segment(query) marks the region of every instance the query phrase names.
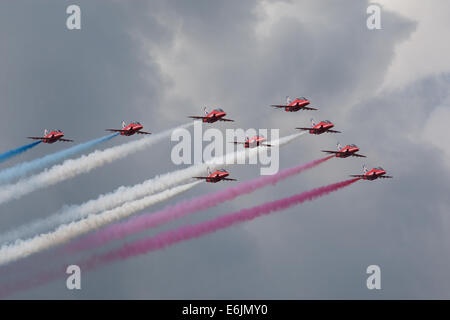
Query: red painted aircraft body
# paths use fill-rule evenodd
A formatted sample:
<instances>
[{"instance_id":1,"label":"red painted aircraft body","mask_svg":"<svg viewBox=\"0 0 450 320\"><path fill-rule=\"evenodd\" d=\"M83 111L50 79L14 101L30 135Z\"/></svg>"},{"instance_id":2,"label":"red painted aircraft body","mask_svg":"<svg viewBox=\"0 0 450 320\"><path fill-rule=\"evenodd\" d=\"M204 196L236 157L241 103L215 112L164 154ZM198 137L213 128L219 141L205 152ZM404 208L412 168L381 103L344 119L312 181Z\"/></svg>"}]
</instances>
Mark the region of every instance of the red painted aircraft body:
<instances>
[{"instance_id":1,"label":"red painted aircraft body","mask_svg":"<svg viewBox=\"0 0 450 320\"><path fill-rule=\"evenodd\" d=\"M211 183L216 183L220 181L236 181L236 179L226 178L230 175L229 174L226 170L223 169L217 170L211 173L209 169L208 170L208 176L204 177L194 177L192 178L200 179L204 179L206 182Z\"/></svg>"},{"instance_id":2,"label":"red painted aircraft body","mask_svg":"<svg viewBox=\"0 0 450 320\"><path fill-rule=\"evenodd\" d=\"M40 140L44 143L52 144L53 143L58 141L67 142L73 142L73 140L67 139L63 139L64 135L64 133L60 130L54 130L50 132L49 133L47 129L44 132L44 136L42 137L28 137L26 138L36 140Z\"/></svg>"},{"instance_id":3,"label":"red painted aircraft body","mask_svg":"<svg viewBox=\"0 0 450 320\"><path fill-rule=\"evenodd\" d=\"M364 165L363 170L364 173L361 175L349 175L352 177L357 177L362 179L371 181L380 178L385 178L383 179L390 178L394 178L391 176L385 176L386 172L383 168L379 167L368 170Z\"/></svg>"},{"instance_id":4,"label":"red painted aircraft body","mask_svg":"<svg viewBox=\"0 0 450 320\"><path fill-rule=\"evenodd\" d=\"M338 158L346 158L351 156L354 157L367 157L356 153L360 150L355 144L351 144L346 146L342 148L340 144L338 143L337 147L337 151L326 150L322 150L322 152L333 154Z\"/></svg>"},{"instance_id":5,"label":"red painted aircraft body","mask_svg":"<svg viewBox=\"0 0 450 320\"><path fill-rule=\"evenodd\" d=\"M226 116L226 112L224 110L220 108L214 109L210 112L207 111L205 106L204 110L205 116L189 116L189 118L198 119L202 120L202 122L207 123L213 123L217 121L235 122L234 121L234 120L223 118Z\"/></svg>"},{"instance_id":6,"label":"red painted aircraft body","mask_svg":"<svg viewBox=\"0 0 450 320\"><path fill-rule=\"evenodd\" d=\"M244 147L247 148L251 148L259 146L266 146L270 147L273 145L264 143L267 139L265 137L259 136L253 136L255 137L245 139L245 142L232 142L235 144L244 144Z\"/></svg>"},{"instance_id":7,"label":"red painted aircraft body","mask_svg":"<svg viewBox=\"0 0 450 320\"><path fill-rule=\"evenodd\" d=\"M272 107L277 108L284 108L286 112L295 112L301 110L318 110L316 109L317 108L307 107L310 103L310 102L307 98L303 97L297 98L292 101L289 97L286 97L286 104L284 105L271 105Z\"/></svg>"},{"instance_id":8,"label":"red painted aircraft body","mask_svg":"<svg viewBox=\"0 0 450 320\"><path fill-rule=\"evenodd\" d=\"M136 134L151 134L150 132L140 131L143 129L143 125L136 121L131 123L127 125L126 126L125 122L122 122L122 129L106 129L106 131L115 132L120 132L121 135L126 136L130 136Z\"/></svg>"},{"instance_id":9,"label":"red painted aircraft body","mask_svg":"<svg viewBox=\"0 0 450 320\"><path fill-rule=\"evenodd\" d=\"M303 127L297 128L296 129L302 130L309 131L310 134L313 134L318 135L326 132L329 133L340 133L340 131L332 130L330 129L334 127L334 125L331 121L327 120L320 121L317 125L312 118L311 121L312 127L308 128Z\"/></svg>"}]
</instances>

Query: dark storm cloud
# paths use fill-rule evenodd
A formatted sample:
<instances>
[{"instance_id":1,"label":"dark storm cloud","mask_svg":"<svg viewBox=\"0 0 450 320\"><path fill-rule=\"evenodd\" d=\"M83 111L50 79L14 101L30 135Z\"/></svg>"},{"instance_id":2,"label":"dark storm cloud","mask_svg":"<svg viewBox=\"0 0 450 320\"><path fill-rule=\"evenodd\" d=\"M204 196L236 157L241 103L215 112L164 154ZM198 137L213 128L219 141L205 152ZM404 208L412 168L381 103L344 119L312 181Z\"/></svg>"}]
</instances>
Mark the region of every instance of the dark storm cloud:
<instances>
[{"instance_id":1,"label":"dark storm cloud","mask_svg":"<svg viewBox=\"0 0 450 320\"><path fill-rule=\"evenodd\" d=\"M220 104L237 120L235 127L280 128L282 135L292 133L295 126L308 124L311 114L318 120L330 118L344 133L339 136L303 137L280 151L282 168L319 157L321 149L333 147L337 141L359 144L369 166L383 166L396 177L393 181L368 183L360 182L336 194L247 224L85 274L83 290L77 293L69 292L58 282L17 296L23 298L359 298L449 297L449 283L442 280L450 263L446 254L449 250L443 215L448 211L448 172L441 152L410 137L421 131L428 113L450 96L447 77L425 79L395 92L377 92L393 58L395 46L406 40L415 29L416 23L389 12L383 12L383 30L369 31L366 27L366 3L362 1L345 4L334 1L294 1L298 15L275 19L264 36L254 30L269 17L261 13L258 1L141 1L128 5L117 2L87 2L80 2L83 18L81 31L70 32L65 29L65 2L43 2L39 6L17 1L0 12L1 52L1 103L4 114L0 123L5 132L2 148L23 143L14 124L20 123L21 130L40 131L42 126L60 126L83 140L102 134L103 129L135 116L156 130L172 126L189 114L197 113L204 101ZM161 146L158 153L148 151L74 179L2 208L1 224L6 228L55 211L65 203L80 203L119 185L136 183L147 177L174 169L168 161L170 146ZM193 222L342 179L348 174L360 172L362 163L360 159L343 160L333 159L321 167L294 179L183 220ZM320 111L290 114L270 109L268 105L281 102L288 95L306 95ZM382 269L382 292L367 291L365 268L370 264L379 264ZM260 173L255 166L232 167L232 174L242 180L249 179ZM202 186L187 193L185 198L211 189Z\"/></svg>"}]
</instances>

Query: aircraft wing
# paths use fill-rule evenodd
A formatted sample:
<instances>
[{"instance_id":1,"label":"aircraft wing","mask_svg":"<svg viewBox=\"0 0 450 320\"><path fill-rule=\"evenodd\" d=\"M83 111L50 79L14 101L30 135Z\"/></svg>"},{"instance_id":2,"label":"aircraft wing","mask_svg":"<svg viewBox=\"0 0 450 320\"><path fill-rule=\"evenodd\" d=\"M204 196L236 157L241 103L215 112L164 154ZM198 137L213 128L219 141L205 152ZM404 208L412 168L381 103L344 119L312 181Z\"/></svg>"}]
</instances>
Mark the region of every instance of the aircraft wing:
<instances>
[{"instance_id":1,"label":"aircraft wing","mask_svg":"<svg viewBox=\"0 0 450 320\"><path fill-rule=\"evenodd\" d=\"M393 178L393 176L386 176L382 175L384 176L379 176L379 178Z\"/></svg>"},{"instance_id":2,"label":"aircraft wing","mask_svg":"<svg viewBox=\"0 0 450 320\"><path fill-rule=\"evenodd\" d=\"M234 122L234 120L224 118L220 118L217 120L221 121L230 122Z\"/></svg>"},{"instance_id":3,"label":"aircraft wing","mask_svg":"<svg viewBox=\"0 0 450 320\"><path fill-rule=\"evenodd\" d=\"M120 133L125 132L128 130L116 129L107 129L104 131L117 132L122 132Z\"/></svg>"},{"instance_id":4,"label":"aircraft wing","mask_svg":"<svg viewBox=\"0 0 450 320\"><path fill-rule=\"evenodd\" d=\"M301 107L301 109L308 110L318 110L316 108L304 106L305 107Z\"/></svg>"},{"instance_id":5,"label":"aircraft wing","mask_svg":"<svg viewBox=\"0 0 450 320\"><path fill-rule=\"evenodd\" d=\"M332 130L330 129L325 132L334 133L342 133L340 131Z\"/></svg>"},{"instance_id":6,"label":"aircraft wing","mask_svg":"<svg viewBox=\"0 0 450 320\"><path fill-rule=\"evenodd\" d=\"M285 108L289 106L284 105L271 105L271 107L278 108Z\"/></svg>"},{"instance_id":7,"label":"aircraft wing","mask_svg":"<svg viewBox=\"0 0 450 320\"><path fill-rule=\"evenodd\" d=\"M197 119L205 119L208 117L200 116L188 116L188 118Z\"/></svg>"},{"instance_id":8,"label":"aircraft wing","mask_svg":"<svg viewBox=\"0 0 450 320\"><path fill-rule=\"evenodd\" d=\"M322 152L336 154L341 154L344 152L337 151L323 150L321 150Z\"/></svg>"},{"instance_id":9,"label":"aircraft wing","mask_svg":"<svg viewBox=\"0 0 450 320\"><path fill-rule=\"evenodd\" d=\"M60 140L59 138L59 141L68 142L74 142L74 140L66 139L61 138Z\"/></svg>"},{"instance_id":10,"label":"aircraft wing","mask_svg":"<svg viewBox=\"0 0 450 320\"><path fill-rule=\"evenodd\" d=\"M349 175L352 177L364 178L366 176L364 175Z\"/></svg>"},{"instance_id":11,"label":"aircraft wing","mask_svg":"<svg viewBox=\"0 0 450 320\"><path fill-rule=\"evenodd\" d=\"M259 144L262 146L272 147L272 145L270 144Z\"/></svg>"},{"instance_id":12,"label":"aircraft wing","mask_svg":"<svg viewBox=\"0 0 450 320\"><path fill-rule=\"evenodd\" d=\"M136 131L137 134L143 134L150 135L151 133L143 131Z\"/></svg>"},{"instance_id":13,"label":"aircraft wing","mask_svg":"<svg viewBox=\"0 0 450 320\"><path fill-rule=\"evenodd\" d=\"M228 178L222 178L222 180L229 181L238 181L236 179Z\"/></svg>"},{"instance_id":14,"label":"aircraft wing","mask_svg":"<svg viewBox=\"0 0 450 320\"><path fill-rule=\"evenodd\" d=\"M230 143L239 144L245 144L245 142L239 142L235 141Z\"/></svg>"},{"instance_id":15,"label":"aircraft wing","mask_svg":"<svg viewBox=\"0 0 450 320\"><path fill-rule=\"evenodd\" d=\"M39 140L45 140L45 138L43 137L27 137L28 139Z\"/></svg>"},{"instance_id":16,"label":"aircraft wing","mask_svg":"<svg viewBox=\"0 0 450 320\"><path fill-rule=\"evenodd\" d=\"M211 177L193 177L191 178L200 179L207 179Z\"/></svg>"},{"instance_id":17,"label":"aircraft wing","mask_svg":"<svg viewBox=\"0 0 450 320\"><path fill-rule=\"evenodd\" d=\"M315 131L318 129L311 128L307 128L299 127L301 128L297 128L295 129L304 130L311 130Z\"/></svg>"},{"instance_id":18,"label":"aircraft wing","mask_svg":"<svg viewBox=\"0 0 450 320\"><path fill-rule=\"evenodd\" d=\"M354 153L356 154L352 154L352 156L357 157L366 157L366 156L358 154Z\"/></svg>"}]
</instances>

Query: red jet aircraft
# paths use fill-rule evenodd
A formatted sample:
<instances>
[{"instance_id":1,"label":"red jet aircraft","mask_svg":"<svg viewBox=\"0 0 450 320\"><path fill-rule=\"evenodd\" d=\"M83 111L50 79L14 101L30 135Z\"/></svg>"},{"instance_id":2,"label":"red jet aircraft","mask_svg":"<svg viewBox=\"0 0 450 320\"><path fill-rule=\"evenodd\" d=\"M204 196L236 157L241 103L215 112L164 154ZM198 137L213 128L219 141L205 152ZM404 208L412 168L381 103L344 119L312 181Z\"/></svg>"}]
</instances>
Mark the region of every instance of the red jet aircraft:
<instances>
[{"instance_id":1,"label":"red jet aircraft","mask_svg":"<svg viewBox=\"0 0 450 320\"><path fill-rule=\"evenodd\" d=\"M36 140L40 140L44 143L52 144L53 143L58 141L69 142L73 142L73 140L65 139L63 139L64 135L64 133L60 130L54 130L50 132L46 129L44 131L44 136L42 137L28 137L26 138Z\"/></svg>"},{"instance_id":2,"label":"red jet aircraft","mask_svg":"<svg viewBox=\"0 0 450 320\"><path fill-rule=\"evenodd\" d=\"M244 147L247 148L251 148L259 146L266 146L270 147L273 145L262 143L267 140L265 137L261 136L253 136L255 137L245 139L245 142L232 142L235 144L244 144Z\"/></svg>"},{"instance_id":3,"label":"red jet aircraft","mask_svg":"<svg viewBox=\"0 0 450 320\"><path fill-rule=\"evenodd\" d=\"M204 123L213 123L217 121L221 121L234 122L234 120L224 118L225 115L226 117L226 112L224 112L224 110L220 108L214 109L210 112L208 112L206 107L204 107L204 112L205 116L189 116L189 118L197 119L201 119Z\"/></svg>"},{"instance_id":4,"label":"red jet aircraft","mask_svg":"<svg viewBox=\"0 0 450 320\"><path fill-rule=\"evenodd\" d=\"M144 131L140 131L143 129L143 125L136 121L132 122L128 125L123 121L122 122L122 129L106 129L106 131L115 132L120 132L120 134L126 136L130 136L135 134L152 134Z\"/></svg>"},{"instance_id":5,"label":"red jet aircraft","mask_svg":"<svg viewBox=\"0 0 450 320\"><path fill-rule=\"evenodd\" d=\"M288 95L286 98L286 105L271 105L272 107L277 108L284 108L286 112L295 112L301 110L317 110L317 109L310 107L306 106L310 104L310 101L304 97L297 98L292 101L290 97Z\"/></svg>"},{"instance_id":6,"label":"red jet aircraft","mask_svg":"<svg viewBox=\"0 0 450 320\"><path fill-rule=\"evenodd\" d=\"M337 151L322 150L322 152L328 153L335 154L336 157L341 158L346 158L350 156L357 157L366 157L366 156L355 153L359 151L359 149L355 144L351 144L346 146L342 148L339 142L337 145Z\"/></svg>"},{"instance_id":7,"label":"red jet aircraft","mask_svg":"<svg viewBox=\"0 0 450 320\"><path fill-rule=\"evenodd\" d=\"M216 183L223 180L224 181L236 181L236 179L226 178L230 175L229 174L226 170L222 169L214 171L216 172L211 173L210 169L208 167L208 176L206 177L192 177L198 179L203 179L207 182L210 183Z\"/></svg>"},{"instance_id":8,"label":"red jet aircraft","mask_svg":"<svg viewBox=\"0 0 450 320\"><path fill-rule=\"evenodd\" d=\"M334 127L334 125L331 121L327 120L322 121L317 124L316 125L313 119L311 119L311 123L312 127L310 128L296 128L296 129L308 131L312 134L316 134L317 135L321 134L325 132L332 133L340 133L340 131L332 130L330 129Z\"/></svg>"},{"instance_id":9,"label":"red jet aircraft","mask_svg":"<svg viewBox=\"0 0 450 320\"><path fill-rule=\"evenodd\" d=\"M383 168L379 167L371 169L370 171L364 166L363 165L363 170L364 174L360 175L349 175L352 177L356 177L360 178L364 180L370 180L370 181L374 180L378 178L394 178L391 176L385 176L386 172Z\"/></svg>"}]
</instances>

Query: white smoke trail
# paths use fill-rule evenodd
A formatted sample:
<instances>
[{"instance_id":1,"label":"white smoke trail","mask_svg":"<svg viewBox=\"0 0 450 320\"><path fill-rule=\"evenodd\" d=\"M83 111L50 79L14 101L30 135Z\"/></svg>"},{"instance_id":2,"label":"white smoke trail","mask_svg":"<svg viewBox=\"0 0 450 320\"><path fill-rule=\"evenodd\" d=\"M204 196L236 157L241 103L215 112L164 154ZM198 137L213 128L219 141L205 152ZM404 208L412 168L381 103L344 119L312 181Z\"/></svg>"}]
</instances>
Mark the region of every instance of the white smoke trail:
<instances>
[{"instance_id":1,"label":"white smoke trail","mask_svg":"<svg viewBox=\"0 0 450 320\"><path fill-rule=\"evenodd\" d=\"M25 257L37 251L44 250L52 246L66 242L79 235L101 227L115 221L129 216L147 207L175 196L184 192L190 189L202 181L196 181L194 182L182 185L148 196L136 201L128 202L117 208L95 215L90 215L82 220L59 226L54 232L39 235L34 238L24 241L19 240L12 246L2 246L0 250L0 264L6 263L18 259Z\"/></svg>"},{"instance_id":2,"label":"white smoke trail","mask_svg":"<svg viewBox=\"0 0 450 320\"><path fill-rule=\"evenodd\" d=\"M180 128L184 128L193 125L190 123L179 127L148 136L144 138L100 151L100 150L95 151L87 155L84 155L76 159L70 159L63 162L62 164L53 166L49 169L28 178L20 180L16 183L2 186L0 190L0 204L5 203L13 199L17 199L36 190L52 185L80 174L88 172L95 168L122 158L150 146L168 136L175 130Z\"/></svg>"},{"instance_id":3,"label":"white smoke trail","mask_svg":"<svg viewBox=\"0 0 450 320\"><path fill-rule=\"evenodd\" d=\"M22 258L53 246L62 244L76 236L87 232L140 210L144 208L143 205L152 201L152 196L128 203L127 202L150 194L161 188L166 188L170 186L178 184L190 179L194 176L204 173L207 167L216 169L225 165L236 163L241 163L246 159L256 156L264 147L259 147L226 154L222 159L215 158L205 163L197 164L187 168L168 173L158 177L149 180L141 184L136 187L120 188L115 192L101 197L96 200L92 200L80 206L82 210L77 211L77 208L72 209L71 218L75 217L80 218L82 214L86 219L72 222L68 224L62 225L53 232L41 234L29 239L25 240L20 239L11 244L5 244L0 249L0 265ZM270 144L280 146L285 145L305 133L302 132L282 138L277 141L271 141ZM112 205L118 205L119 202L125 203L122 207L104 212L98 215L93 215L93 213L113 208ZM67 214L60 214L62 220ZM155 197L164 193L156 194Z\"/></svg>"}]
</instances>

